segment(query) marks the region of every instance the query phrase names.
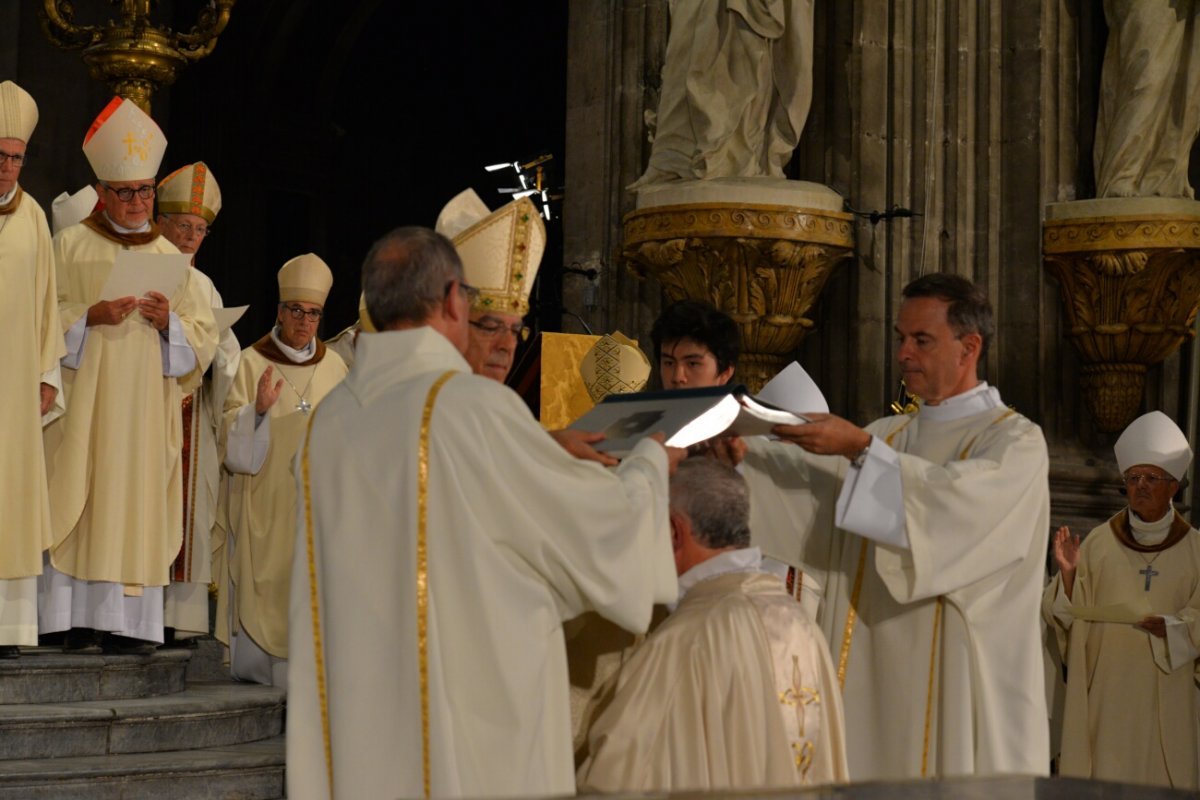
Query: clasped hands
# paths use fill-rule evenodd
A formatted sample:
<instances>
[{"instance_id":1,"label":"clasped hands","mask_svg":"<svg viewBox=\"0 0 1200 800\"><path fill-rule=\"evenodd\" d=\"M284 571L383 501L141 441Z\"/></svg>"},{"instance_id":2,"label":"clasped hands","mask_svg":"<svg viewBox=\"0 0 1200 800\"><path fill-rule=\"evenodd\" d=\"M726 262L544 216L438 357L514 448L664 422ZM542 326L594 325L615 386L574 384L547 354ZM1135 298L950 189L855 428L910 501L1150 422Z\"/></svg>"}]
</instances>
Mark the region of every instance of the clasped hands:
<instances>
[{"instance_id":1,"label":"clasped hands","mask_svg":"<svg viewBox=\"0 0 1200 800\"><path fill-rule=\"evenodd\" d=\"M167 330L170 310L168 297L156 291L151 291L141 298L129 296L106 301L102 300L88 308L86 325L91 326L121 324L135 309L157 330L162 332Z\"/></svg>"}]
</instances>

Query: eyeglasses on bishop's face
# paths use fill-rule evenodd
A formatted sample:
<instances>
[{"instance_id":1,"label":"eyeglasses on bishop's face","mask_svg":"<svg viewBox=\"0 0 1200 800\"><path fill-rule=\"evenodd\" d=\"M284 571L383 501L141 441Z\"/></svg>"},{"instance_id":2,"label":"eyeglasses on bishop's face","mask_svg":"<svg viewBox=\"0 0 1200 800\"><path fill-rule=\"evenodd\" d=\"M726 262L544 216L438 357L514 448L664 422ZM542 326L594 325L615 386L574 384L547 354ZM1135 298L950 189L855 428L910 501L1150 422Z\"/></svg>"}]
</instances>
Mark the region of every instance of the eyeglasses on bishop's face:
<instances>
[{"instance_id":1,"label":"eyeglasses on bishop's face","mask_svg":"<svg viewBox=\"0 0 1200 800\"><path fill-rule=\"evenodd\" d=\"M106 183L100 183L104 188L116 195L119 200L126 203L131 202L135 194L141 199L146 200L152 199L155 195L155 186L151 184L144 185L137 187L129 187L115 188Z\"/></svg>"},{"instance_id":2,"label":"eyeglasses on bishop's face","mask_svg":"<svg viewBox=\"0 0 1200 800\"><path fill-rule=\"evenodd\" d=\"M1143 483L1148 487L1153 488L1158 484L1173 481L1175 478L1157 476L1150 474L1131 473L1123 477L1124 483L1129 486L1136 486Z\"/></svg>"},{"instance_id":3,"label":"eyeglasses on bishop's face","mask_svg":"<svg viewBox=\"0 0 1200 800\"><path fill-rule=\"evenodd\" d=\"M186 221L177 221L174 217L165 216L177 230L186 236L190 236L194 233L197 236L202 238L207 236L213 229L205 224L194 225Z\"/></svg>"},{"instance_id":4,"label":"eyeglasses on bishop's face","mask_svg":"<svg viewBox=\"0 0 1200 800\"><path fill-rule=\"evenodd\" d=\"M0 166L3 166L5 163L10 161L15 167L20 168L28 162L29 158L27 154L14 154L3 151L0 151Z\"/></svg>"},{"instance_id":5,"label":"eyeglasses on bishop's face","mask_svg":"<svg viewBox=\"0 0 1200 800\"><path fill-rule=\"evenodd\" d=\"M497 319L486 316L478 320L473 320L468 323L483 336L489 338L495 337L505 330L511 333L517 340L522 342L527 341L530 334L530 328L522 324L506 325Z\"/></svg>"},{"instance_id":6,"label":"eyeglasses on bishop's face","mask_svg":"<svg viewBox=\"0 0 1200 800\"><path fill-rule=\"evenodd\" d=\"M283 305L283 308L289 312L291 317L297 321L302 321L305 317L314 322L320 322L324 312L320 309L305 309L298 305Z\"/></svg>"}]
</instances>

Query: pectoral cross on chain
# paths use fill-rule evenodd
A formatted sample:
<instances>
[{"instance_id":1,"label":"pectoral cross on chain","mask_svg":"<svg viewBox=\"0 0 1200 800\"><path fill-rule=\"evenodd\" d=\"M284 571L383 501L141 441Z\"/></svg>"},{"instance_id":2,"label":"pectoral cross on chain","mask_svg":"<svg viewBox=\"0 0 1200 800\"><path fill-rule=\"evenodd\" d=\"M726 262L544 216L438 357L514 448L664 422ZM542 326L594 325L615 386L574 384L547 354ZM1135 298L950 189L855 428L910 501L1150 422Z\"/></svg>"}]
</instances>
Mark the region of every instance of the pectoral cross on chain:
<instances>
[{"instance_id":1,"label":"pectoral cross on chain","mask_svg":"<svg viewBox=\"0 0 1200 800\"><path fill-rule=\"evenodd\" d=\"M303 414L307 414L311 410L312 406L307 399L301 397L300 402L296 405L296 409ZM1148 585L1149 578L1147 578L1147 587Z\"/></svg>"},{"instance_id":2,"label":"pectoral cross on chain","mask_svg":"<svg viewBox=\"0 0 1200 800\"><path fill-rule=\"evenodd\" d=\"M1139 574L1145 575L1145 580L1144 591L1149 591L1151 584L1152 577L1156 576L1160 574L1158 571L1153 570L1152 565L1148 564L1144 569L1139 571Z\"/></svg>"}]
</instances>

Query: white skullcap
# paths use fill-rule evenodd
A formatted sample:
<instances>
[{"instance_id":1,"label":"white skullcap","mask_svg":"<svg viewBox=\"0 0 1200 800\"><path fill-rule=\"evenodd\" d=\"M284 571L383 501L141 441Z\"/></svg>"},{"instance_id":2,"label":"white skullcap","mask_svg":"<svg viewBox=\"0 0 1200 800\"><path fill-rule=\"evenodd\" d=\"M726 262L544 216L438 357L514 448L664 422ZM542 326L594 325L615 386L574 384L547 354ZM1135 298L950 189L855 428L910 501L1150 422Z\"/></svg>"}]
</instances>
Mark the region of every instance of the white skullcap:
<instances>
[{"instance_id":1,"label":"white skullcap","mask_svg":"<svg viewBox=\"0 0 1200 800\"><path fill-rule=\"evenodd\" d=\"M1145 464L1159 467L1178 480L1183 478L1192 459L1192 451L1185 436L1178 426L1166 415L1159 411L1153 411L1134 420L1125 430L1115 444L1114 449L1119 468L1122 473L1135 466Z\"/></svg>"},{"instance_id":2,"label":"white skullcap","mask_svg":"<svg viewBox=\"0 0 1200 800\"><path fill-rule=\"evenodd\" d=\"M55 234L61 230L81 222L92 213L98 201L98 196L94 187L90 184L83 187L72 195L62 191L52 202L51 207L52 229Z\"/></svg>"},{"instance_id":3,"label":"white skullcap","mask_svg":"<svg viewBox=\"0 0 1200 800\"><path fill-rule=\"evenodd\" d=\"M0 138L16 139L28 143L38 121L38 111L36 103L30 94L12 81L5 81L0 84Z\"/></svg>"}]
</instances>

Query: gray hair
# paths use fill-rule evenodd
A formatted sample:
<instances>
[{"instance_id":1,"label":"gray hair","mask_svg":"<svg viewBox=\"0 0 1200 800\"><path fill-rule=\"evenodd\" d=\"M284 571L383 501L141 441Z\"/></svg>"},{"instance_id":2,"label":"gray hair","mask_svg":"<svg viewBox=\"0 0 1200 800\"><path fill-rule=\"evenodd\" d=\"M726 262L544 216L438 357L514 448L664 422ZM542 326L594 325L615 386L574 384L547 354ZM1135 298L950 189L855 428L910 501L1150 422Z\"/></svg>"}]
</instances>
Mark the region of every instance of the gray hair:
<instances>
[{"instance_id":1,"label":"gray hair","mask_svg":"<svg viewBox=\"0 0 1200 800\"><path fill-rule=\"evenodd\" d=\"M698 543L712 549L749 547L750 541L748 491L744 479L736 470L711 458L697 457L688 459L681 463L670 480L670 505L672 510L684 514L691 521Z\"/></svg>"},{"instance_id":2,"label":"gray hair","mask_svg":"<svg viewBox=\"0 0 1200 800\"><path fill-rule=\"evenodd\" d=\"M445 297L449 283L455 280L462 281L463 271L461 260L449 239L431 229L417 226L408 226L395 229L375 242L365 259L362 268L362 285L368 313L377 329L384 330L398 323L417 324L425 322Z\"/></svg>"},{"instance_id":3,"label":"gray hair","mask_svg":"<svg viewBox=\"0 0 1200 800\"><path fill-rule=\"evenodd\" d=\"M993 309L982 289L964 277L948 273L931 273L915 279L903 288L901 296L905 299L932 297L948 303L947 322L958 338L970 333L977 333L981 336L980 361L985 358L995 329Z\"/></svg>"}]
</instances>

